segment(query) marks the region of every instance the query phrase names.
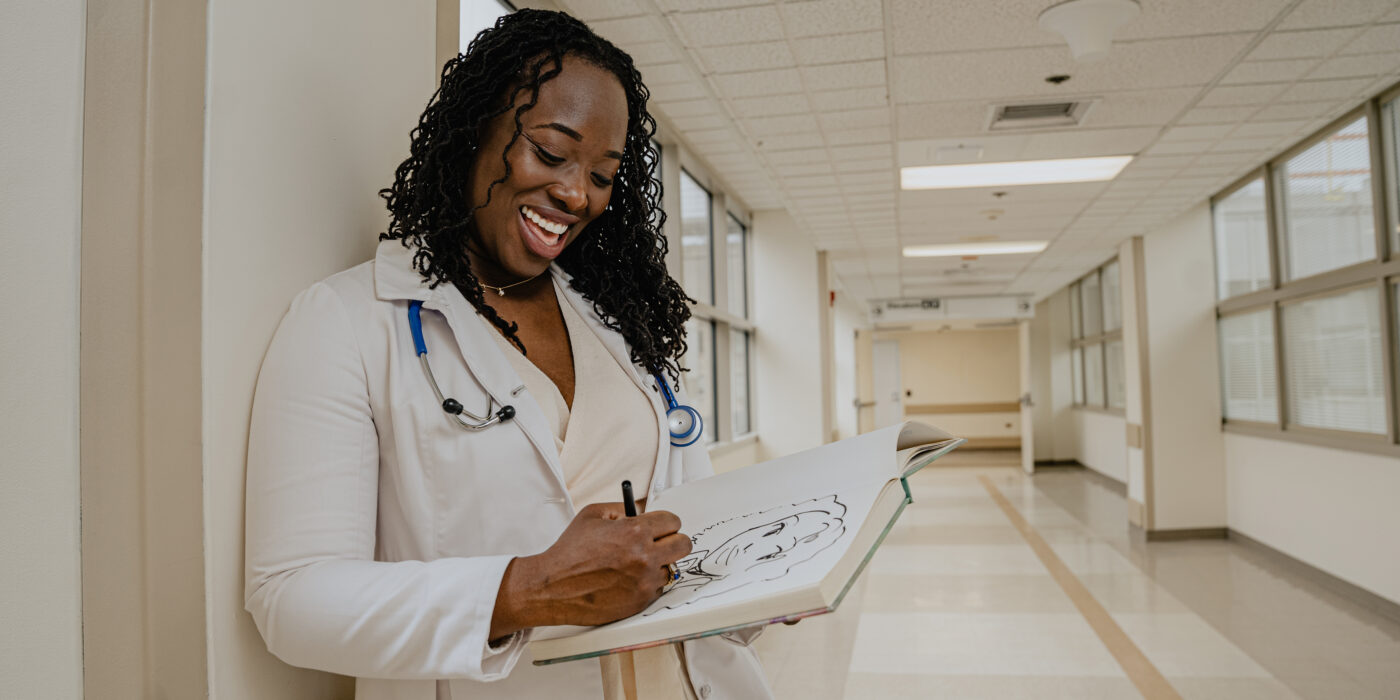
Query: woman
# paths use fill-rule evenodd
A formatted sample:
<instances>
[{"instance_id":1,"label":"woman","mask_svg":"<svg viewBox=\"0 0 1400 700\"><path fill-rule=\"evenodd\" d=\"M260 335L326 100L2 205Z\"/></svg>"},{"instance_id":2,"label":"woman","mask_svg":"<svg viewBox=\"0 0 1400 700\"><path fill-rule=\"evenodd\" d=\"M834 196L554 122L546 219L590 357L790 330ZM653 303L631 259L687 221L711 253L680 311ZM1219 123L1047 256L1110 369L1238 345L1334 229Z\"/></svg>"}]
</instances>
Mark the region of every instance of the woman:
<instances>
[{"instance_id":1,"label":"woman","mask_svg":"<svg viewBox=\"0 0 1400 700\"><path fill-rule=\"evenodd\" d=\"M357 698L762 698L770 695L746 635L707 638L603 659L537 667L521 656L532 627L601 624L637 613L658 598L673 564L691 551L676 516L661 511L625 518L617 496L622 479L649 486L643 496L712 473L703 445L672 446L659 381L676 384L688 310L684 294L666 271L646 91L629 57L573 19L558 13L523 10L500 19L444 70L442 84L413 132L411 152L385 195L392 219L374 260L320 282L298 296L275 335L259 377L249 446L246 604L271 651L290 664L357 676Z\"/></svg>"}]
</instances>

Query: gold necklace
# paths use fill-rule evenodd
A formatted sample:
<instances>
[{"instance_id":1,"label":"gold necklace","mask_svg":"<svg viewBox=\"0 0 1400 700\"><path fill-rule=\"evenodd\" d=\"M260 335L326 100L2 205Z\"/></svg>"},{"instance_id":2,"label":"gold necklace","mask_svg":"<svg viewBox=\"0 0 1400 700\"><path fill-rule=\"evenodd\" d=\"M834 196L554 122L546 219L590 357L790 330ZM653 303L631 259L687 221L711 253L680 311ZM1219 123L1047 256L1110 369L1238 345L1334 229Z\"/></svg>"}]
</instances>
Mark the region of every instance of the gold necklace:
<instances>
[{"instance_id":1,"label":"gold necklace","mask_svg":"<svg viewBox=\"0 0 1400 700\"><path fill-rule=\"evenodd\" d=\"M531 281L539 277L543 272L529 278L507 285L498 287L486 284L479 281L480 286L486 289L492 290L496 292L498 296L505 296L505 290Z\"/></svg>"}]
</instances>

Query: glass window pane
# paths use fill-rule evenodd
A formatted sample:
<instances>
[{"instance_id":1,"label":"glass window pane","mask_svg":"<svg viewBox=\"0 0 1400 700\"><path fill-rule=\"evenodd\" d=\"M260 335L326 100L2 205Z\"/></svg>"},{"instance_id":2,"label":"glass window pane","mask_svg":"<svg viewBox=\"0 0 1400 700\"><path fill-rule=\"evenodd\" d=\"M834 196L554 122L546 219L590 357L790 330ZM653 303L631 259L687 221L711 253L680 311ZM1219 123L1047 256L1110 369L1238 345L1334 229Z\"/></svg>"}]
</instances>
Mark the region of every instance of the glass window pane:
<instances>
[{"instance_id":1,"label":"glass window pane","mask_svg":"<svg viewBox=\"0 0 1400 700\"><path fill-rule=\"evenodd\" d=\"M1092 344L1084 347L1085 397L1086 405L1103 408L1105 404L1104 383L1103 344Z\"/></svg>"},{"instance_id":2,"label":"glass window pane","mask_svg":"<svg viewBox=\"0 0 1400 700\"><path fill-rule=\"evenodd\" d=\"M1102 272L1103 307L1104 333L1122 328L1120 280L1120 269L1119 264L1116 260L1103 267Z\"/></svg>"},{"instance_id":3,"label":"glass window pane","mask_svg":"<svg viewBox=\"0 0 1400 700\"><path fill-rule=\"evenodd\" d=\"M729 214L727 221L726 250L727 250L728 304L730 313L747 318L747 289L746 244L747 228L733 216Z\"/></svg>"},{"instance_id":4,"label":"glass window pane","mask_svg":"<svg viewBox=\"0 0 1400 700\"><path fill-rule=\"evenodd\" d=\"M1100 287L1099 273L1095 271L1083 280L1081 284L1081 297L1083 320L1084 337L1090 337L1103 334L1102 311L1102 299Z\"/></svg>"},{"instance_id":5,"label":"glass window pane","mask_svg":"<svg viewBox=\"0 0 1400 700\"><path fill-rule=\"evenodd\" d=\"M714 323L706 319L693 318L686 323L687 335L687 351L684 357L684 365L689 371L682 374L690 404L701 414L703 422L704 443L716 442L716 397L715 382Z\"/></svg>"},{"instance_id":6,"label":"glass window pane","mask_svg":"<svg viewBox=\"0 0 1400 700\"><path fill-rule=\"evenodd\" d=\"M1265 191L1264 181L1260 177L1215 203L1213 209L1217 274L1217 295L1220 300L1269 287L1271 283Z\"/></svg>"},{"instance_id":7,"label":"glass window pane","mask_svg":"<svg viewBox=\"0 0 1400 700\"><path fill-rule=\"evenodd\" d=\"M1083 353L1082 348L1073 348L1071 353L1072 371L1072 396L1074 405L1084 405L1083 371Z\"/></svg>"},{"instance_id":8,"label":"glass window pane","mask_svg":"<svg viewBox=\"0 0 1400 700\"><path fill-rule=\"evenodd\" d=\"M1277 424L1278 414L1275 348L1272 309L1266 308L1260 311L1240 314L1220 319L1219 332L1224 418L1229 419L1256 421Z\"/></svg>"},{"instance_id":9,"label":"glass window pane","mask_svg":"<svg viewBox=\"0 0 1400 700\"><path fill-rule=\"evenodd\" d=\"M749 332L739 331L731 331L730 336L731 408L733 433L735 437L745 435L751 431L749 391L749 358L751 338Z\"/></svg>"},{"instance_id":10,"label":"glass window pane","mask_svg":"<svg viewBox=\"0 0 1400 700\"><path fill-rule=\"evenodd\" d=\"M702 303L713 304L713 261L710 193L683 170L680 179L682 232L683 286L688 295Z\"/></svg>"},{"instance_id":11,"label":"glass window pane","mask_svg":"<svg viewBox=\"0 0 1400 700\"><path fill-rule=\"evenodd\" d=\"M1298 279L1376 257L1371 190L1371 169L1367 121L1363 116L1288 161L1280 171L1281 189L1284 205L1284 234L1288 279Z\"/></svg>"},{"instance_id":12,"label":"glass window pane","mask_svg":"<svg viewBox=\"0 0 1400 700\"><path fill-rule=\"evenodd\" d=\"M1386 416L1378 288L1370 287L1290 304L1283 311L1284 353L1288 385L1288 414L1290 423L1302 426L1384 434Z\"/></svg>"},{"instance_id":13,"label":"glass window pane","mask_svg":"<svg viewBox=\"0 0 1400 700\"><path fill-rule=\"evenodd\" d=\"M462 0L459 12L459 51L465 52L473 39L482 31L487 28L492 27L499 17L510 13L509 9L498 0Z\"/></svg>"},{"instance_id":14,"label":"glass window pane","mask_svg":"<svg viewBox=\"0 0 1400 700\"><path fill-rule=\"evenodd\" d=\"M1124 409L1126 402L1126 389L1124 369L1123 344L1121 340L1115 340L1107 343L1104 350L1105 354L1107 385L1107 407L1114 409Z\"/></svg>"},{"instance_id":15,"label":"glass window pane","mask_svg":"<svg viewBox=\"0 0 1400 700\"><path fill-rule=\"evenodd\" d=\"M1387 129L1390 148L1386 156L1389 160L1390 207L1389 208L1391 251L1392 257L1400 252L1400 98L1386 104L1383 109L1383 121Z\"/></svg>"},{"instance_id":16,"label":"glass window pane","mask_svg":"<svg viewBox=\"0 0 1400 700\"><path fill-rule=\"evenodd\" d=\"M1082 311L1080 303L1081 293L1080 284L1076 282L1070 286L1070 292L1072 339L1079 339L1083 337L1082 316Z\"/></svg>"}]
</instances>

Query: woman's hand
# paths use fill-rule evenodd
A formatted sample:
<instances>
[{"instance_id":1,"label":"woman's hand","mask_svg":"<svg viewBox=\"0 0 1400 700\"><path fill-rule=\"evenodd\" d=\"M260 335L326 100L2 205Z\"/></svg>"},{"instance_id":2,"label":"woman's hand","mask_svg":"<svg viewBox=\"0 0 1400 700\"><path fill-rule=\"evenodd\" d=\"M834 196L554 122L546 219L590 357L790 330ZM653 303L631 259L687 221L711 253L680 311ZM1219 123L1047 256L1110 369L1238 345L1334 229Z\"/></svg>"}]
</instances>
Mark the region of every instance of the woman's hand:
<instances>
[{"instance_id":1,"label":"woman's hand","mask_svg":"<svg viewBox=\"0 0 1400 700\"><path fill-rule=\"evenodd\" d=\"M626 518L622 503L598 503L584 507L552 546L542 554L514 559L505 573L496 602L490 634L493 640L525 628L547 625L599 625L638 613L659 597L669 577L666 566L690 554L691 540L679 532L680 518L666 511L647 512L636 517Z\"/></svg>"}]
</instances>

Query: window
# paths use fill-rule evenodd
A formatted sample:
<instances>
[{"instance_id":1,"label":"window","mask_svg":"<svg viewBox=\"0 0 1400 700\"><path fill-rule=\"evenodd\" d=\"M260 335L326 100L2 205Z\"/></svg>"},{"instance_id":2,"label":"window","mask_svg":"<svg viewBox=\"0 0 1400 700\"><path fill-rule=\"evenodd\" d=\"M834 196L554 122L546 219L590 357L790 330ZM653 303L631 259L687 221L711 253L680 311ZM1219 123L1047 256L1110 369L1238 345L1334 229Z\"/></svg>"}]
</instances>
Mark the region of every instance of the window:
<instances>
[{"instance_id":1,"label":"window","mask_svg":"<svg viewBox=\"0 0 1400 700\"><path fill-rule=\"evenodd\" d=\"M1395 92L1367 104L1307 140L1213 201L1219 301L1217 305L1223 414L1226 424L1247 423L1241 430L1270 430L1280 437L1347 449L1360 449L1400 455L1395 426L1396 408L1391 376L1400 376L1400 311L1396 311L1400 287L1400 229L1395 228L1400 201L1396 162L1397 105ZM1384 202L1391 231L1377 232L1377 202ZM1270 251L1276 251L1277 275L1268 275ZM1372 153L1384 154L1383 160L1372 163Z\"/></svg>"},{"instance_id":2,"label":"window","mask_svg":"<svg viewBox=\"0 0 1400 700\"><path fill-rule=\"evenodd\" d=\"M728 306L730 313L745 319L748 315L747 296L747 271L746 258L747 228L731 213L727 218L726 250L727 254Z\"/></svg>"},{"instance_id":3,"label":"window","mask_svg":"<svg viewBox=\"0 0 1400 700\"><path fill-rule=\"evenodd\" d=\"M751 432L752 426L750 417L749 386L749 368L750 334L746 331L730 331L730 370L731 390L730 394L732 431L732 436L742 436Z\"/></svg>"},{"instance_id":4,"label":"window","mask_svg":"<svg viewBox=\"0 0 1400 700\"><path fill-rule=\"evenodd\" d=\"M1217 274L1217 297L1221 300L1270 287L1271 281L1264 179L1259 177L1213 204Z\"/></svg>"},{"instance_id":5,"label":"window","mask_svg":"<svg viewBox=\"0 0 1400 700\"><path fill-rule=\"evenodd\" d=\"M462 0L459 9L459 51L464 53L474 38L483 30L493 26L498 18L512 12L512 8L498 0Z\"/></svg>"},{"instance_id":6,"label":"window","mask_svg":"<svg viewBox=\"0 0 1400 700\"><path fill-rule=\"evenodd\" d=\"M703 441L708 444L717 441L716 424L716 374L714 344L715 332L714 322L705 319L693 318L686 323L688 348L684 364L687 370L683 377L691 405L701 414L703 425Z\"/></svg>"},{"instance_id":7,"label":"window","mask_svg":"<svg viewBox=\"0 0 1400 700\"><path fill-rule=\"evenodd\" d=\"M680 181L680 210L682 226L682 258L683 262L682 283L687 294L701 303L714 304L713 280L712 201L711 193L702 186L686 171L682 170Z\"/></svg>"},{"instance_id":8,"label":"window","mask_svg":"<svg viewBox=\"0 0 1400 700\"><path fill-rule=\"evenodd\" d=\"M670 240L671 250L679 253L668 258L671 274L678 279L687 295L697 301L691 306L692 318L687 325L688 351L681 364L689 370L684 379L690 399L704 421L703 441L708 444L727 444L749 437L756 431L754 403L754 351L760 336L749 319L753 297L748 285L748 252L753 231L739 203L681 146L656 144L658 164L665 161L669 168L656 171L665 188L664 202L672 236L678 233L681 241Z\"/></svg>"},{"instance_id":9,"label":"window","mask_svg":"<svg viewBox=\"0 0 1400 700\"><path fill-rule=\"evenodd\" d=\"M1257 310L1219 319L1219 333L1224 417L1228 420L1244 420L1277 424L1279 416L1277 398L1276 365L1272 308Z\"/></svg>"},{"instance_id":10,"label":"window","mask_svg":"<svg viewBox=\"0 0 1400 700\"><path fill-rule=\"evenodd\" d=\"M1329 135L1276 168L1282 202L1287 275L1290 281L1340 268L1376 257L1368 119L1363 116Z\"/></svg>"},{"instance_id":11,"label":"window","mask_svg":"<svg viewBox=\"0 0 1400 700\"><path fill-rule=\"evenodd\" d=\"M1126 404L1126 382L1122 335L1122 309L1120 264L1114 258L1070 286L1072 346L1071 350L1073 403L1078 406L1122 412Z\"/></svg>"},{"instance_id":12,"label":"window","mask_svg":"<svg viewBox=\"0 0 1400 700\"><path fill-rule=\"evenodd\" d=\"M1380 295L1378 287L1370 286L1327 296L1299 301L1283 306L1284 354L1289 391L1289 422L1300 426L1367 433L1386 434L1386 420L1381 336Z\"/></svg>"}]
</instances>

